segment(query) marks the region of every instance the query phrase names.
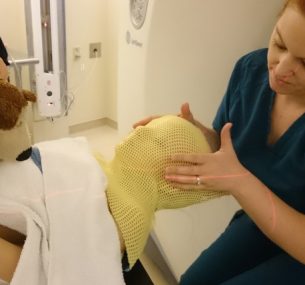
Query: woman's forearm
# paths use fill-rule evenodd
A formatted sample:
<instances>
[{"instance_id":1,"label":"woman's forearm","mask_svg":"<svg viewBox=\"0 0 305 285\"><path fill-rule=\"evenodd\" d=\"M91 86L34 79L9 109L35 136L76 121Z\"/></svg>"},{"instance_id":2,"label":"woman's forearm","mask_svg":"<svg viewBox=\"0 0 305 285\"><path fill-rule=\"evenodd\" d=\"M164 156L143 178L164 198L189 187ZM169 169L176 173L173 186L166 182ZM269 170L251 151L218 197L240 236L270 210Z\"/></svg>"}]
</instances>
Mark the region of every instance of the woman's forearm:
<instances>
[{"instance_id":1,"label":"woman's forearm","mask_svg":"<svg viewBox=\"0 0 305 285\"><path fill-rule=\"evenodd\" d=\"M1 238L0 239L0 278L6 282L10 282L12 278L18 263L22 249L22 247L11 243Z\"/></svg>"},{"instance_id":2,"label":"woman's forearm","mask_svg":"<svg viewBox=\"0 0 305 285\"><path fill-rule=\"evenodd\" d=\"M170 156L173 162L188 162L190 165L174 165L166 167L165 178L176 186L182 189L196 189L204 191L208 190L225 191L233 195L245 211L262 231L268 237L285 251L296 259L305 264L305 215L297 211L291 207L274 194L270 189L244 167L239 161L234 149L230 132L232 124L227 122L221 131L221 145L218 151L208 154L204 153L198 154L178 154ZM197 176L201 183L197 184Z\"/></svg>"},{"instance_id":3,"label":"woman's forearm","mask_svg":"<svg viewBox=\"0 0 305 285\"><path fill-rule=\"evenodd\" d=\"M245 183L240 183L245 186L231 192L236 199L245 211L262 231L267 236L275 243L293 257L305 265L305 215L297 211L284 202L271 191L259 180L251 174L244 177L246 179Z\"/></svg>"}]
</instances>

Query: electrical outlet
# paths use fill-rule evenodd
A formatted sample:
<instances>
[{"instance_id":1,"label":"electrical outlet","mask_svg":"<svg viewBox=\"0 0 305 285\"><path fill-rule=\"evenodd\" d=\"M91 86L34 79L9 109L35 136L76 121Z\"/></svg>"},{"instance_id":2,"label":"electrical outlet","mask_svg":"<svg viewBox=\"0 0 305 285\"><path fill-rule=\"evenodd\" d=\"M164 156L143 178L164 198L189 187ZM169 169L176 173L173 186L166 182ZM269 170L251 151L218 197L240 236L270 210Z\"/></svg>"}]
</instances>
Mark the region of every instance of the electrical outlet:
<instances>
[{"instance_id":1,"label":"electrical outlet","mask_svg":"<svg viewBox=\"0 0 305 285\"><path fill-rule=\"evenodd\" d=\"M90 58L94 58L101 57L101 43L99 42L97 43L90 43L89 46L89 56Z\"/></svg>"},{"instance_id":2,"label":"electrical outlet","mask_svg":"<svg viewBox=\"0 0 305 285\"><path fill-rule=\"evenodd\" d=\"M81 56L81 52L80 47L74 47L73 50L73 55L74 59L79 59Z\"/></svg>"}]
</instances>

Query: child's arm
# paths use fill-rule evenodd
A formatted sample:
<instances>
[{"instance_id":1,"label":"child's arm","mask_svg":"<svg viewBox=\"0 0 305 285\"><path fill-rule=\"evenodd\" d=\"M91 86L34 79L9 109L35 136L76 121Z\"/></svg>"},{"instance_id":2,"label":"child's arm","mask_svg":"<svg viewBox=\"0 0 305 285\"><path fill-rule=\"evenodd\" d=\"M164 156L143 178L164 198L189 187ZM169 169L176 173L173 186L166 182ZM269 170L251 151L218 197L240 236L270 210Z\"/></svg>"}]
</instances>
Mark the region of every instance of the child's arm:
<instances>
[{"instance_id":1,"label":"child's arm","mask_svg":"<svg viewBox=\"0 0 305 285\"><path fill-rule=\"evenodd\" d=\"M2 238L0 238L0 265L1 263L0 270L0 277L3 281L10 282L12 278L18 263L22 249L22 247L14 244L7 241Z\"/></svg>"},{"instance_id":2,"label":"child's arm","mask_svg":"<svg viewBox=\"0 0 305 285\"><path fill-rule=\"evenodd\" d=\"M19 260L19 259L25 239L24 235L18 232L4 226L0 225L0 278L6 282L10 282L12 278Z\"/></svg>"},{"instance_id":3,"label":"child's arm","mask_svg":"<svg viewBox=\"0 0 305 285\"><path fill-rule=\"evenodd\" d=\"M1 238L13 244L18 245L23 245L26 237L22 234L16 231L4 226L0 225L0 238Z\"/></svg>"}]
</instances>

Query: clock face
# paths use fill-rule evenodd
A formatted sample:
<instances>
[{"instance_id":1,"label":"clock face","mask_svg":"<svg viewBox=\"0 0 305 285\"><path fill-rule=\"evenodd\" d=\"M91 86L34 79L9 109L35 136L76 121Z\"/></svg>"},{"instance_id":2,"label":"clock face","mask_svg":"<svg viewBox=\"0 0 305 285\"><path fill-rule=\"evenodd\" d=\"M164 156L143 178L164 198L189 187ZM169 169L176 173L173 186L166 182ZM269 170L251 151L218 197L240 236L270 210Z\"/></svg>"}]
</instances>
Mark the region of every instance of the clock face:
<instances>
[{"instance_id":1,"label":"clock face","mask_svg":"<svg viewBox=\"0 0 305 285\"><path fill-rule=\"evenodd\" d=\"M145 20L148 3L149 0L130 0L130 11L131 21L133 25L136 29L140 29L144 23Z\"/></svg>"}]
</instances>

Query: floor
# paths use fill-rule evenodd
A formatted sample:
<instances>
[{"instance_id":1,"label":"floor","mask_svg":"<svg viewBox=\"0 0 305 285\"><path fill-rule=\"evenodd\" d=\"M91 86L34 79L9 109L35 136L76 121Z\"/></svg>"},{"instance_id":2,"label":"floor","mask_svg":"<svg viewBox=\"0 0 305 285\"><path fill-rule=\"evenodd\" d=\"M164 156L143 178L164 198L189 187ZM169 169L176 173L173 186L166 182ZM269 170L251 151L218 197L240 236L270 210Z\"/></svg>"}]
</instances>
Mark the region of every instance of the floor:
<instances>
[{"instance_id":1,"label":"floor","mask_svg":"<svg viewBox=\"0 0 305 285\"><path fill-rule=\"evenodd\" d=\"M87 138L90 145L93 150L101 153L105 158L110 160L114 154L114 149L115 145L119 142L120 138L116 130L106 125L71 134L72 137L83 136ZM156 285L170 285L177 284L166 265L161 265L160 259L153 258L155 259L150 258L149 250L153 250L155 256L156 250L150 239L150 245L143 254L140 260L142 264L152 281ZM143 283L139 280L135 285L140 285Z\"/></svg>"},{"instance_id":2,"label":"floor","mask_svg":"<svg viewBox=\"0 0 305 285\"><path fill-rule=\"evenodd\" d=\"M117 130L113 128L106 125L102 126L101 126L93 128L83 131L71 134L71 136L75 137L78 136L83 136L87 138L90 145L93 150L96 151L100 152L105 158L110 160L113 157L114 153L114 149L115 145L119 142L119 136Z\"/></svg>"}]
</instances>

